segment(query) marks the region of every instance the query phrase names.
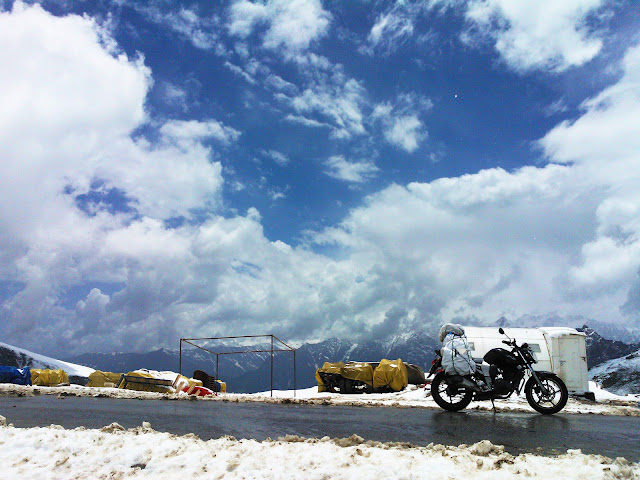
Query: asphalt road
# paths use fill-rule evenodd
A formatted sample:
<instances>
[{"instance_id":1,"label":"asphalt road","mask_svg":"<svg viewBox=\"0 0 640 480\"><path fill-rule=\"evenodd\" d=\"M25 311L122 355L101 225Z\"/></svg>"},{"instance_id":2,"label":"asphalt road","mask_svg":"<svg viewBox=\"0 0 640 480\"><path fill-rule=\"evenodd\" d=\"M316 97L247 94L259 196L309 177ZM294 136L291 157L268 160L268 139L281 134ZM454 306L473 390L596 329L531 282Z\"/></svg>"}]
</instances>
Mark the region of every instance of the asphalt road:
<instances>
[{"instance_id":1,"label":"asphalt road","mask_svg":"<svg viewBox=\"0 0 640 480\"><path fill-rule=\"evenodd\" d=\"M640 461L640 417L561 414L546 416L535 413L500 413L469 411L454 413L437 410L410 408L319 406L281 404L136 400L82 397L57 398L48 394L34 397L0 397L0 414L17 427L46 426L56 424L69 428L79 427L98 428L116 422L127 428L139 426L144 421L149 421L154 429L179 435L193 433L206 440L226 435L261 440L290 434L308 437L347 437L355 433L370 440L408 442L418 445L426 445L432 442L450 445L471 444L484 439L504 446L512 454L527 452L564 453L568 449L580 449L585 453L594 453L614 457L621 456L636 462Z\"/></svg>"}]
</instances>

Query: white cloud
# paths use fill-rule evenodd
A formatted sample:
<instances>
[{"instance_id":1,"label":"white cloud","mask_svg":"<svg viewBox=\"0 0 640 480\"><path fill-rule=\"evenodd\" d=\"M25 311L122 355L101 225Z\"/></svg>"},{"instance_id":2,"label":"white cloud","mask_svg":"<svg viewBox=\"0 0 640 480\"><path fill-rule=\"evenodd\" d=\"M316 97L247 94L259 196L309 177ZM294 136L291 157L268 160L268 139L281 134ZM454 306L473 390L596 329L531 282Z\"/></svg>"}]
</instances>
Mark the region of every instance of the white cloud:
<instances>
[{"instance_id":1,"label":"white cloud","mask_svg":"<svg viewBox=\"0 0 640 480\"><path fill-rule=\"evenodd\" d=\"M272 88L279 91L292 92L296 92L297 88L293 83L288 82L279 76L274 74L270 74L265 80L267 84Z\"/></svg>"},{"instance_id":2,"label":"white cloud","mask_svg":"<svg viewBox=\"0 0 640 480\"><path fill-rule=\"evenodd\" d=\"M249 73L243 69L243 68L228 61L225 61L224 66L237 75L243 78L249 83L253 85L257 83L256 79Z\"/></svg>"},{"instance_id":3,"label":"white cloud","mask_svg":"<svg viewBox=\"0 0 640 480\"><path fill-rule=\"evenodd\" d=\"M297 123L309 127L332 127L325 123L312 119L303 116L295 115L288 114L285 118L285 120L293 123Z\"/></svg>"},{"instance_id":4,"label":"white cloud","mask_svg":"<svg viewBox=\"0 0 640 480\"><path fill-rule=\"evenodd\" d=\"M265 24L267 28L262 38L262 43L265 48L273 50L283 49L287 55L306 50L312 43L325 36L328 32L331 16L322 6L320 0L268 0L265 4L251 2L246 0L238 0L230 8L230 23L228 27L231 34L245 38L252 34L258 25Z\"/></svg>"},{"instance_id":5,"label":"white cloud","mask_svg":"<svg viewBox=\"0 0 640 480\"><path fill-rule=\"evenodd\" d=\"M432 102L427 98L414 94L403 94L398 97L393 105L387 102L376 105L372 114L373 119L382 123L384 137L389 143L410 153L414 152L418 149L420 144L427 136L427 132L422 122L418 116L432 108Z\"/></svg>"},{"instance_id":6,"label":"white cloud","mask_svg":"<svg viewBox=\"0 0 640 480\"><path fill-rule=\"evenodd\" d=\"M516 70L525 71L536 69L548 69L559 71L584 64L596 56L602 47L602 42L594 33L590 32L586 24L587 17L600 9L604 0L564 0L559 2L554 0L469 0L466 12L467 20L477 27L480 33L492 39L496 49L510 67ZM465 38L470 42L474 38L466 33Z\"/></svg>"},{"instance_id":7,"label":"white cloud","mask_svg":"<svg viewBox=\"0 0 640 480\"><path fill-rule=\"evenodd\" d=\"M407 8L407 4L397 4L391 11L381 14L377 17L376 22L372 27L367 38L368 45L360 49L364 53L372 54L377 50L381 50L388 53L393 51L414 36L415 8Z\"/></svg>"},{"instance_id":8,"label":"white cloud","mask_svg":"<svg viewBox=\"0 0 640 480\"><path fill-rule=\"evenodd\" d=\"M325 173L331 177L347 182L354 183L362 183L367 181L374 177L380 169L372 162L368 161L348 161L344 156L339 155L331 157L324 162L327 169Z\"/></svg>"},{"instance_id":9,"label":"white cloud","mask_svg":"<svg viewBox=\"0 0 640 480\"><path fill-rule=\"evenodd\" d=\"M140 2L132 1L127 4L147 17L146 18L156 23L167 27L187 39L194 47L204 50L210 50L215 49L216 53L223 54L224 48L218 37L217 31L220 27L220 21L218 17L214 16L202 17L196 9L181 8L173 10L164 9L157 5L146 6Z\"/></svg>"},{"instance_id":10,"label":"white cloud","mask_svg":"<svg viewBox=\"0 0 640 480\"><path fill-rule=\"evenodd\" d=\"M165 123L160 129L160 132L167 137L176 141L183 146L189 146L196 142L212 138L224 144L228 145L236 141L242 133L215 120L200 121L192 120L187 121L173 120Z\"/></svg>"},{"instance_id":11,"label":"white cloud","mask_svg":"<svg viewBox=\"0 0 640 480\"><path fill-rule=\"evenodd\" d=\"M583 246L581 264L574 267L570 273L577 286L585 288L624 288L635 278L640 267L640 198L637 191L640 184L640 129L637 119L640 112L640 48L636 46L628 51L623 61L623 75L619 82L584 103L585 114L573 122L565 121L549 132L539 143L551 161L570 164L584 177L608 189L598 207L596 219L597 229L593 238Z\"/></svg>"},{"instance_id":12,"label":"white cloud","mask_svg":"<svg viewBox=\"0 0 640 480\"><path fill-rule=\"evenodd\" d=\"M525 167L513 172L491 169L455 178L442 178L429 183L414 183L404 186L395 185L369 197L365 205L352 210L341 226L327 229L315 239L321 243L333 243L351 251L350 259L364 275L371 291L385 292L386 306L400 305L417 314L417 318L495 320L504 314L513 319L525 314L542 315L552 312L562 316L580 315L604 321L629 321L640 327L636 284L640 267L640 197L637 192L640 181L640 125L636 120L640 114L640 47L634 47L625 56L621 80L584 104L584 114L574 121L560 123L539 142L552 164L542 167Z\"/></svg>"},{"instance_id":13,"label":"white cloud","mask_svg":"<svg viewBox=\"0 0 640 480\"><path fill-rule=\"evenodd\" d=\"M288 164L290 160L287 156L280 152L275 150L265 150L261 153L271 159L275 162L280 166L284 166Z\"/></svg>"},{"instance_id":14,"label":"white cloud","mask_svg":"<svg viewBox=\"0 0 640 480\"><path fill-rule=\"evenodd\" d=\"M321 338L328 335L355 336L402 311L402 322L424 323L474 317L492 321L502 315L581 314L603 320L620 318L639 319L632 296L640 267L639 118L640 48L631 49L625 57L621 80L584 105L584 114L574 121L561 123L539 142L552 164L508 172L497 168L433 182L391 186L368 197L338 225L321 232L314 240L345 248L334 258L266 239L258 210L253 208L227 219L215 213L223 181L221 169L204 141L235 142L239 133L216 120L171 122L160 128L158 143L130 136L148 121L143 102L153 80L143 62L118 54L115 44L89 19L76 16L55 17L36 7L16 6L12 12L0 12L0 242L0 280L18 282L24 288L1 304L0 334L14 343L32 345L32 349L135 350L161 345L175 347L179 336L235 333L259 328L292 339ZM310 57L307 92L283 101L300 101L299 116L314 116L352 136L364 129L367 103L365 89L328 62ZM105 189L118 188L131 204L133 214L97 208L90 216L78 208L73 195L90 192L93 179L101 178ZM365 182L378 173L375 164L336 156L326 162L327 173L353 184ZM378 106L372 115L380 121L411 116L410 102L400 99ZM190 213L195 208L206 217L198 224ZM424 113L430 103L424 98L416 111ZM284 192L270 190L274 198Z\"/></svg>"},{"instance_id":15,"label":"white cloud","mask_svg":"<svg viewBox=\"0 0 640 480\"><path fill-rule=\"evenodd\" d=\"M341 66L328 63L324 57L311 56L298 57L299 65L307 79L306 88L299 94L291 97L281 94L278 98L289 105L294 110L296 115L290 115L285 119L314 127L330 125L332 138L346 139L366 133L364 108L368 106L367 93L361 82L345 75ZM308 118L314 115L318 118Z\"/></svg>"},{"instance_id":16,"label":"white cloud","mask_svg":"<svg viewBox=\"0 0 640 480\"><path fill-rule=\"evenodd\" d=\"M415 115L396 117L392 123L389 129L385 131L385 137L390 143L399 147L410 153L418 149L420 143L426 136L426 132L422 123Z\"/></svg>"}]
</instances>

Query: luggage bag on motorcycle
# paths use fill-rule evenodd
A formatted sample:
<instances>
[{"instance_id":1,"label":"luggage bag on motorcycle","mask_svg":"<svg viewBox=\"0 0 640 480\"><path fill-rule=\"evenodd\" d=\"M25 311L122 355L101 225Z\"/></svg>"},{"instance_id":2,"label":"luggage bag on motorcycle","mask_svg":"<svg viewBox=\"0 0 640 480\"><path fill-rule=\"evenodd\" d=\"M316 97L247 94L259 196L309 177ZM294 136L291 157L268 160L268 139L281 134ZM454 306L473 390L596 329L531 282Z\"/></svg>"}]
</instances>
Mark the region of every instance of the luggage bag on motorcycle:
<instances>
[{"instance_id":1,"label":"luggage bag on motorcycle","mask_svg":"<svg viewBox=\"0 0 640 480\"><path fill-rule=\"evenodd\" d=\"M439 337L443 344L441 351L442 358L441 360L444 371L450 375L460 375L464 376L473 374L477 368L471 355L468 343L463 329L460 325L450 324L444 324L440 331Z\"/></svg>"}]
</instances>

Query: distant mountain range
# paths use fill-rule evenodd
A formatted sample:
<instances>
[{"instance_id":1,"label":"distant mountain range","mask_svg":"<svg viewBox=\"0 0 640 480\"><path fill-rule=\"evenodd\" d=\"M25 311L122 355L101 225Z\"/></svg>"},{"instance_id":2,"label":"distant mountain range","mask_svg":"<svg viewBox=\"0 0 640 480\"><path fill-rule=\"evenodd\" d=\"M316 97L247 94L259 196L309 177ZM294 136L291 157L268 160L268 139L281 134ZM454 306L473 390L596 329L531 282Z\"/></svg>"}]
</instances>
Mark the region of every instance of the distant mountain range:
<instances>
[{"instance_id":1,"label":"distant mountain range","mask_svg":"<svg viewBox=\"0 0 640 480\"><path fill-rule=\"evenodd\" d=\"M586 333L586 343L588 368L590 369L606 361L628 355L640 349L640 343L634 343L628 344L621 341L607 339L602 336L592 328L588 327L586 324L576 330Z\"/></svg>"},{"instance_id":2,"label":"distant mountain range","mask_svg":"<svg viewBox=\"0 0 640 480\"><path fill-rule=\"evenodd\" d=\"M433 351L440 346L436 340L425 333L421 332L392 338L387 341L371 341L360 343L333 338L319 343L305 344L296 350L296 387L301 389L316 385L315 372L325 361L333 362L362 361L376 362L383 358L394 359L401 358L404 362L414 364L427 371L434 356ZM269 353L241 353L230 355L222 354L217 357L199 348L183 348L181 372L189 377L196 370L203 370L212 375L217 375L228 384L229 392L249 392L268 391L271 386L271 362ZM606 368L607 377L599 376L596 380L616 391L625 391L625 385L630 384L631 390L640 393L640 385L634 385L634 370L640 375L640 365L623 359L640 351L640 343L627 343L606 338L593 328L584 325L578 328L586 334L587 353L590 376L594 377L595 367L613 359ZM142 368L161 371L166 370L179 371L180 359L178 350L160 349L144 353L87 353L65 359L76 366L81 365L104 371L126 372ZM273 388L277 390L292 389L294 385L293 370L293 354L289 352L275 352L273 362ZM31 354L40 360L35 360L22 350L0 343L0 364L18 366L58 366L51 362L42 362L46 357ZM223 354L239 348L221 344L212 349ZM268 345L252 345L243 348L247 350L267 349ZM616 375L616 361L625 367ZM501 319L501 324L508 326L508 321Z\"/></svg>"},{"instance_id":3,"label":"distant mountain range","mask_svg":"<svg viewBox=\"0 0 640 480\"><path fill-rule=\"evenodd\" d=\"M395 359L400 357L404 362L415 364L427 371L434 356L433 350L439 347L439 343L424 332L395 337L388 341L373 341L358 343L334 338L319 343L302 345L296 352L296 388L305 388L315 385L315 371L325 362L352 361L378 361L383 358ZM269 353L245 353L247 354L219 355L218 376L227 382L230 391L239 392L269 391L271 383L271 364ZM156 370L178 370L179 354L175 350L161 349L146 353L86 354L70 358L71 361L102 370L124 372L143 367ZM640 344L627 344L621 341L604 338L594 329L584 325L578 329L586 334L587 354L589 369L608 360L631 354L640 348ZM274 389L293 389L293 355L288 352L279 352L274 355L273 380ZM216 375L215 356L194 348L183 350L182 373L190 375L197 369L204 370L211 374ZM501 319L501 325L509 325L508 321ZM265 345L246 348L258 350ZM225 347L219 346L215 351L225 351Z\"/></svg>"},{"instance_id":4,"label":"distant mountain range","mask_svg":"<svg viewBox=\"0 0 640 480\"><path fill-rule=\"evenodd\" d=\"M406 363L412 363L424 369L430 364L433 357L433 350L439 346L434 339L424 333L418 333L410 335L396 337L388 341L369 341L361 344L335 338L314 344L305 344L296 350L296 388L306 388L316 385L315 372L325 362L367 361L376 362L383 358L394 359L400 358ZM195 369L203 370L215 376L217 370L219 378L227 382L229 391L238 392L254 392L270 390L271 384L271 368L270 353L243 353L230 355L220 354L216 366L216 356L195 348L183 349L182 362L182 374L191 375ZM104 371L125 372L141 368L178 371L180 360L178 351L162 349L144 353L88 353L72 357L67 360ZM292 389L294 385L292 352L275 352L273 364L273 389ZM265 344L242 347L248 350L258 350L268 348ZM216 346L215 351L225 352L238 347Z\"/></svg>"}]
</instances>

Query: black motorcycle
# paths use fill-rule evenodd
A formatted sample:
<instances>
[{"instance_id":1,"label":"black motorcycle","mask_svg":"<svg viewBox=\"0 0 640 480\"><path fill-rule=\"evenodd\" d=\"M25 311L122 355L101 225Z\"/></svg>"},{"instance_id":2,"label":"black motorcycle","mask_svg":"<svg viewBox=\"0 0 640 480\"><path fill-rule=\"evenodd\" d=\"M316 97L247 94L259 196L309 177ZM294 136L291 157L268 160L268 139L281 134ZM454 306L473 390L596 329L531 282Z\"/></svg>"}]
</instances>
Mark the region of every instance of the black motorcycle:
<instances>
[{"instance_id":1,"label":"black motorcycle","mask_svg":"<svg viewBox=\"0 0 640 480\"><path fill-rule=\"evenodd\" d=\"M482 359L486 364L476 360L476 371L471 375L464 376L445 373L441 365L442 358L440 350L435 351L436 357L433 361L428 376L435 375L431 385L431 394L436 403L445 410L458 411L467 407L472 400L480 401L509 398L514 392L521 393L523 386L528 403L537 411L543 414L555 414L564 408L568 399L568 390L563 381L552 372L534 370L532 365L537 363L528 344L517 345L515 339L511 339L501 342L511 347L511 351L501 348L493 348ZM499 327L499 334L505 334L503 329Z\"/></svg>"}]
</instances>

